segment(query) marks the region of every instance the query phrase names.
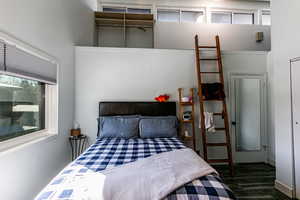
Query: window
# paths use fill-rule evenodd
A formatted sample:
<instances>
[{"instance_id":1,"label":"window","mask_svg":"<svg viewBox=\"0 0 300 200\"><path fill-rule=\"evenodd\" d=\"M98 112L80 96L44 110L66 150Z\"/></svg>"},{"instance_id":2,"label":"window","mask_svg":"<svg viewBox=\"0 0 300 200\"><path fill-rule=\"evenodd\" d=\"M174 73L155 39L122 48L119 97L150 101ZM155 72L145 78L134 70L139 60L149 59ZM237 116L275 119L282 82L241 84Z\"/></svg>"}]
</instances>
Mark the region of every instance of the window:
<instances>
[{"instance_id":1,"label":"window","mask_svg":"<svg viewBox=\"0 0 300 200\"><path fill-rule=\"evenodd\" d=\"M54 136L58 134L58 84L57 86L58 65L56 59L22 41L17 40L4 33L0 32L0 121L0 152L5 151L9 149L32 141L38 139L45 139Z\"/></svg>"},{"instance_id":2,"label":"window","mask_svg":"<svg viewBox=\"0 0 300 200\"><path fill-rule=\"evenodd\" d=\"M151 14L151 9L138 8L134 8L118 7L103 7L103 12L121 13L128 13L145 14Z\"/></svg>"},{"instance_id":3,"label":"window","mask_svg":"<svg viewBox=\"0 0 300 200\"><path fill-rule=\"evenodd\" d=\"M204 12L200 11L182 11L181 14L181 21L184 22L203 23L204 21Z\"/></svg>"},{"instance_id":4,"label":"window","mask_svg":"<svg viewBox=\"0 0 300 200\"><path fill-rule=\"evenodd\" d=\"M211 23L226 24L254 24L254 13L246 13L240 12L242 13L236 12L224 11L216 11L211 13Z\"/></svg>"},{"instance_id":5,"label":"window","mask_svg":"<svg viewBox=\"0 0 300 200\"><path fill-rule=\"evenodd\" d=\"M145 14L151 14L151 9L147 9L135 8L127 8L127 12L130 13Z\"/></svg>"},{"instance_id":6,"label":"window","mask_svg":"<svg viewBox=\"0 0 300 200\"><path fill-rule=\"evenodd\" d=\"M179 22L180 20L180 11L178 10L158 10L157 13L157 19L158 21L173 22Z\"/></svg>"},{"instance_id":7,"label":"window","mask_svg":"<svg viewBox=\"0 0 300 200\"><path fill-rule=\"evenodd\" d=\"M227 24L232 24L232 13L230 12L212 12L211 15L211 23Z\"/></svg>"},{"instance_id":8,"label":"window","mask_svg":"<svg viewBox=\"0 0 300 200\"><path fill-rule=\"evenodd\" d=\"M262 25L271 25L271 15L270 11L262 11Z\"/></svg>"},{"instance_id":9,"label":"window","mask_svg":"<svg viewBox=\"0 0 300 200\"><path fill-rule=\"evenodd\" d=\"M120 13L125 13L126 12L126 8L120 7L103 7L103 12L107 12Z\"/></svg>"},{"instance_id":10,"label":"window","mask_svg":"<svg viewBox=\"0 0 300 200\"><path fill-rule=\"evenodd\" d=\"M45 129L45 84L40 82L6 75L0 75L0 142L6 140L41 130Z\"/></svg>"},{"instance_id":11,"label":"window","mask_svg":"<svg viewBox=\"0 0 300 200\"><path fill-rule=\"evenodd\" d=\"M234 13L233 18L233 23L236 24L254 24L254 14L252 13Z\"/></svg>"}]
</instances>

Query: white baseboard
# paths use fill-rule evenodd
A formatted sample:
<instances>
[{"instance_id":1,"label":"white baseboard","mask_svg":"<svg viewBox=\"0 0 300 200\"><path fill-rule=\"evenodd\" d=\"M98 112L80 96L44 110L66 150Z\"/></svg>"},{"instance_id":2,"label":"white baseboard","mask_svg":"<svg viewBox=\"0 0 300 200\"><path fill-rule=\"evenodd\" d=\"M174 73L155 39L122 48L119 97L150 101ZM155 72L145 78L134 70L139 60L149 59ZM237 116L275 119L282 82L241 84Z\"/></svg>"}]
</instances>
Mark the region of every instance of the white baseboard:
<instances>
[{"instance_id":1,"label":"white baseboard","mask_svg":"<svg viewBox=\"0 0 300 200\"><path fill-rule=\"evenodd\" d=\"M277 180L275 180L275 188L286 195L291 198L293 198L293 188L291 188L291 187L284 184Z\"/></svg>"}]
</instances>

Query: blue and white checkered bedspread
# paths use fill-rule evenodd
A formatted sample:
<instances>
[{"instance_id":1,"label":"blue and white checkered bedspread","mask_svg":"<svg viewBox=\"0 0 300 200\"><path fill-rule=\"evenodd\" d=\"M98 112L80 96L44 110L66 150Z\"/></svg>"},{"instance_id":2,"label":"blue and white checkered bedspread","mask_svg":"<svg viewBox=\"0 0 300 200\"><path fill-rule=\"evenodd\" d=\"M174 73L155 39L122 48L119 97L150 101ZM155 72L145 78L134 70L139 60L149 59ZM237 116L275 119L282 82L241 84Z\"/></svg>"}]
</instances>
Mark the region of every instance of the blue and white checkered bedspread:
<instances>
[{"instance_id":1,"label":"blue and white checkered bedspread","mask_svg":"<svg viewBox=\"0 0 300 200\"><path fill-rule=\"evenodd\" d=\"M99 139L92 145L80 156L73 162L68 165L59 175L54 178L46 188L44 188L36 198L36 200L73 200L76 192L72 187L64 188L64 182L70 181L70 175L76 175L75 177L81 177L90 171L96 171L98 172L116 166L135 161L139 159L148 157L152 155L177 149L186 148L177 138L166 138L144 139L131 139L127 140L113 138L115 139ZM181 200L185 199L190 200L231 200L235 198L232 192L222 181L219 176L212 174L197 179L179 188L166 197L166 200Z\"/></svg>"}]
</instances>

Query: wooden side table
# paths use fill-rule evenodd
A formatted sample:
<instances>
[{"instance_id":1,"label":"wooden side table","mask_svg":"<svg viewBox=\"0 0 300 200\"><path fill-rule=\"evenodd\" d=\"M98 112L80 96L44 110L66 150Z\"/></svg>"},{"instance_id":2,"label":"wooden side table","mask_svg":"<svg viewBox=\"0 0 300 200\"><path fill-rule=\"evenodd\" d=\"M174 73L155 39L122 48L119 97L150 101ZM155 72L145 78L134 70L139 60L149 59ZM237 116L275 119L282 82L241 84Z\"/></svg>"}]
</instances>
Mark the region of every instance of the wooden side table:
<instances>
[{"instance_id":1,"label":"wooden side table","mask_svg":"<svg viewBox=\"0 0 300 200\"><path fill-rule=\"evenodd\" d=\"M194 101L194 88L190 88L189 91L190 89L189 93L190 101L184 102L182 101L183 93L183 88L179 88L178 90L179 98L179 115L180 129L180 133L184 142L188 143L192 142L192 147L195 152L196 150L196 145L195 126L195 120ZM185 110L186 107L191 107L191 111L190 109L191 114L191 118L187 120L186 121L183 117L183 114ZM192 135L186 136L184 132L183 133L185 125L191 125L191 127Z\"/></svg>"},{"instance_id":2,"label":"wooden side table","mask_svg":"<svg viewBox=\"0 0 300 200\"><path fill-rule=\"evenodd\" d=\"M69 141L71 146L72 156L72 161L76 159L83 151L85 147L87 139L87 136L83 135L79 135L81 136L71 136L69 137Z\"/></svg>"}]
</instances>

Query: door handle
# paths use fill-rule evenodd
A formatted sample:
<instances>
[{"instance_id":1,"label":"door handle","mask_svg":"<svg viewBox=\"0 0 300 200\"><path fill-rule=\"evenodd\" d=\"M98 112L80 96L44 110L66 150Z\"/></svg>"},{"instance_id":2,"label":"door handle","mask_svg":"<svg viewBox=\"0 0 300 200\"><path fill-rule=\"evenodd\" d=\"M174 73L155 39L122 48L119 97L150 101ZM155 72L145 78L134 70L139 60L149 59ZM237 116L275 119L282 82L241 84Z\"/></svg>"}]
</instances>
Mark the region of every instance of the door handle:
<instances>
[{"instance_id":1,"label":"door handle","mask_svg":"<svg viewBox=\"0 0 300 200\"><path fill-rule=\"evenodd\" d=\"M234 125L235 127L236 123L235 121L234 121L232 121L232 125Z\"/></svg>"}]
</instances>

